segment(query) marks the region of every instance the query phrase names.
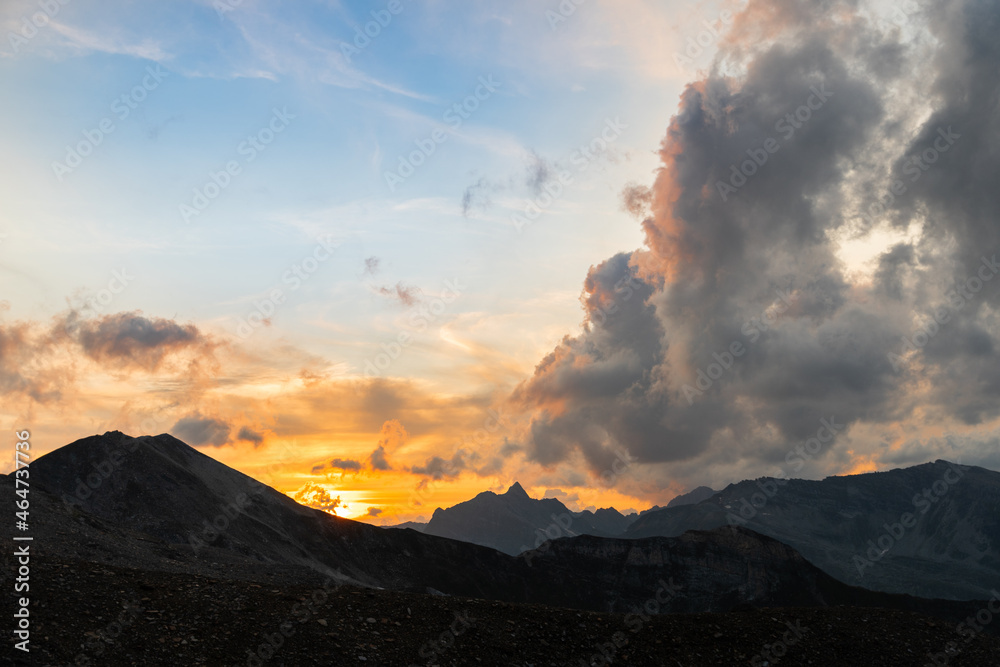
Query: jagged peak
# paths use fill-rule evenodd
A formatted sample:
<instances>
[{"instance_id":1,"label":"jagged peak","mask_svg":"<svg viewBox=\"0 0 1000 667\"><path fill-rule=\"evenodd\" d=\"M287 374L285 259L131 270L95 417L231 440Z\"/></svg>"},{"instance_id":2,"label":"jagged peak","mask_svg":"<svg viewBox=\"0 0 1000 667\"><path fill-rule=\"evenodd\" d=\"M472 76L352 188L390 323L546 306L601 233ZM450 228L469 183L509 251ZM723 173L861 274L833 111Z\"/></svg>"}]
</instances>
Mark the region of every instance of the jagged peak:
<instances>
[{"instance_id":1,"label":"jagged peak","mask_svg":"<svg viewBox=\"0 0 1000 667\"><path fill-rule=\"evenodd\" d=\"M509 488L505 493L504 496L530 498L526 492L519 482L515 481Z\"/></svg>"}]
</instances>

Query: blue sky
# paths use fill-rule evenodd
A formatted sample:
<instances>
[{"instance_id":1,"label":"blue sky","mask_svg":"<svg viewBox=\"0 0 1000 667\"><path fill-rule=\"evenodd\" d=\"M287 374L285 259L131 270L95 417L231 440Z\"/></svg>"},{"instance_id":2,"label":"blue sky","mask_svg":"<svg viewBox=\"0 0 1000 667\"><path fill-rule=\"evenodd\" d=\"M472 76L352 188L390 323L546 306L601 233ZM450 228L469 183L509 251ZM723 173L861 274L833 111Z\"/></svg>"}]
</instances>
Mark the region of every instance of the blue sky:
<instances>
[{"instance_id":1,"label":"blue sky","mask_svg":"<svg viewBox=\"0 0 1000 667\"><path fill-rule=\"evenodd\" d=\"M992 402L966 388L946 394L958 356L969 354L967 375L982 372L983 336L993 336L993 297L984 297L926 351L910 354L905 372L884 362L958 277L973 275L979 249L993 243L983 222L932 189L961 164L987 164L988 140L966 140L900 200L875 217L862 213L889 188L897 161L922 149L942 126L990 133L987 121L960 106L979 90L940 82L990 48L977 42L974 2L946 10L922 2L711 2L632 0L358 2L9 0L0 7L0 151L0 388L4 426L35 431L38 454L104 429L171 433L286 492L341 494L353 517L382 507L381 521L420 517L430 508L520 479L535 496L557 488L573 503L642 508L694 487L768 473L833 410L850 424L831 449L800 472L814 477L955 456L955 442L968 442L971 460L989 462L996 437ZM773 308L779 287L794 305L731 374L689 405L684 392L749 319ZM825 83L835 92L729 200L717 201L718 185L784 116ZM593 483L624 454L638 463L611 489ZM967 199L991 191L970 175L961 184ZM407 495L436 485L435 497L408 507ZM644 298L629 302L620 288L627 278ZM330 460L352 460L351 472L331 470ZM505 414L503 428L486 426L497 409Z\"/></svg>"}]
</instances>

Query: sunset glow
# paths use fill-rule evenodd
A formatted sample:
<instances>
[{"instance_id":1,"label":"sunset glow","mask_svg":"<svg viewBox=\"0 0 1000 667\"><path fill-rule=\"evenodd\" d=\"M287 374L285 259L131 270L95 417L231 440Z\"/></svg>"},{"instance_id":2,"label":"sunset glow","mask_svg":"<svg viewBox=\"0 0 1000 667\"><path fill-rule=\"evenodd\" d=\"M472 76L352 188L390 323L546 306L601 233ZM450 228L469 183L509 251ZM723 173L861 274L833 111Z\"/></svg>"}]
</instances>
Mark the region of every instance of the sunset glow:
<instances>
[{"instance_id":1,"label":"sunset glow","mask_svg":"<svg viewBox=\"0 0 1000 667\"><path fill-rule=\"evenodd\" d=\"M980 141L974 112L950 108L921 88L882 99L896 69L945 67L915 46L880 68L860 61L859 34L933 44L935 27L912 20L885 32L873 17L888 7L844 5L821 21L830 45L798 60L775 51L766 69L753 64L766 45L798 43L797 18L774 3L590 0L562 22L533 2L411 3L365 48L348 49L372 10L358 3L245 3L222 13L206 1L185 3L188 13L115 0L64 4L52 23L0 59L0 84L13 102L1 107L0 230L0 424L30 430L37 456L92 433L168 434L312 507L376 525L428 520L435 510L520 482L532 497L558 497L570 507L644 510L702 484L718 489L742 479L781 473L811 478L901 467L961 453L968 464L999 465L996 362L1000 289L979 276L1000 245L986 200L957 205L948 198L990 170L951 177ZM796 469L788 463L796 447L809 445L824 419L844 424ZM939 168L919 172L897 196L889 188L913 157L931 150ZM38 7L18 0L0 8L5 34ZM949 295L980 280L981 292Z\"/></svg>"}]
</instances>

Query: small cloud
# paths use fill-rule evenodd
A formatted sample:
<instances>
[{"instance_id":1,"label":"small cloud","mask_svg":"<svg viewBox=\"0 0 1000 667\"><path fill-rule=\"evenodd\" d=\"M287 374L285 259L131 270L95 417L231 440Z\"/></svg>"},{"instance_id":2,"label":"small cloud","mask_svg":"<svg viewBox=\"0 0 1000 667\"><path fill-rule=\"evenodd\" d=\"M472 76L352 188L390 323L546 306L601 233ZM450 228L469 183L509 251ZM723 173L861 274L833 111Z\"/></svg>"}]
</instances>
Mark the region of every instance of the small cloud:
<instances>
[{"instance_id":1,"label":"small cloud","mask_svg":"<svg viewBox=\"0 0 1000 667\"><path fill-rule=\"evenodd\" d=\"M264 439L264 435L246 426L242 426L238 433L237 439L253 443L255 447L260 446Z\"/></svg>"},{"instance_id":2,"label":"small cloud","mask_svg":"<svg viewBox=\"0 0 1000 667\"><path fill-rule=\"evenodd\" d=\"M396 299L403 305L407 307L411 307L419 301L419 296L420 292L419 288L405 286L401 281L393 287L380 287L378 290L380 294Z\"/></svg>"},{"instance_id":3,"label":"small cloud","mask_svg":"<svg viewBox=\"0 0 1000 667\"><path fill-rule=\"evenodd\" d=\"M341 508L346 509L346 505L342 503L340 496L332 497L326 488L312 482L308 482L293 493L286 494L300 504L332 514L336 516L336 509Z\"/></svg>"},{"instance_id":4,"label":"small cloud","mask_svg":"<svg viewBox=\"0 0 1000 667\"><path fill-rule=\"evenodd\" d=\"M480 459L479 455L466 449L459 449L450 459L444 459L438 456L434 456L426 460L425 464L411 467L410 472L414 474L428 476L436 480L440 480L444 478L454 478Z\"/></svg>"},{"instance_id":5,"label":"small cloud","mask_svg":"<svg viewBox=\"0 0 1000 667\"><path fill-rule=\"evenodd\" d=\"M376 517L385 511L381 508L369 507L367 511L367 516Z\"/></svg>"},{"instance_id":6,"label":"small cloud","mask_svg":"<svg viewBox=\"0 0 1000 667\"><path fill-rule=\"evenodd\" d=\"M152 141L156 141L159 137L162 131L170 124L177 121L182 120L182 116L178 115L173 115L162 122L158 124L151 124L147 131L147 138Z\"/></svg>"},{"instance_id":7,"label":"small cloud","mask_svg":"<svg viewBox=\"0 0 1000 667\"><path fill-rule=\"evenodd\" d=\"M375 276L379 272L381 259L376 256L371 256L364 260L365 267L363 275L368 275Z\"/></svg>"},{"instance_id":8,"label":"small cloud","mask_svg":"<svg viewBox=\"0 0 1000 667\"><path fill-rule=\"evenodd\" d=\"M527 172L525 179L525 183L532 191L536 196L541 194L544 187L552 178L554 174L554 169L550 163L533 151L529 153Z\"/></svg>"},{"instance_id":9,"label":"small cloud","mask_svg":"<svg viewBox=\"0 0 1000 667\"><path fill-rule=\"evenodd\" d=\"M176 421L170 432L181 440L192 446L208 445L221 446L227 443L231 431L230 426L223 421L209 417L203 417L199 412Z\"/></svg>"},{"instance_id":10,"label":"small cloud","mask_svg":"<svg viewBox=\"0 0 1000 667\"><path fill-rule=\"evenodd\" d=\"M497 189L486 177L481 177L477 182L467 187L462 196L461 208L463 217L468 218L470 213L475 209L488 210L492 205L492 201L489 195Z\"/></svg>"},{"instance_id":11,"label":"small cloud","mask_svg":"<svg viewBox=\"0 0 1000 667\"><path fill-rule=\"evenodd\" d=\"M631 183L626 185L621 194L622 204L622 208L629 213L638 218L643 218L647 216L652 199L653 191L648 187L635 183Z\"/></svg>"},{"instance_id":12,"label":"small cloud","mask_svg":"<svg viewBox=\"0 0 1000 667\"><path fill-rule=\"evenodd\" d=\"M335 458L329 462L329 467L341 470L360 471L361 467L361 463L355 460Z\"/></svg>"},{"instance_id":13,"label":"small cloud","mask_svg":"<svg viewBox=\"0 0 1000 667\"><path fill-rule=\"evenodd\" d=\"M67 338L78 344L84 353L94 361L112 364L124 368L132 367L152 371L157 371L167 355L185 350L195 350L200 356L211 358L216 344L211 341L193 324L182 325L170 319L147 317L139 311L118 313L85 320L74 310L57 323L53 333Z\"/></svg>"},{"instance_id":14,"label":"small cloud","mask_svg":"<svg viewBox=\"0 0 1000 667\"><path fill-rule=\"evenodd\" d=\"M353 472L359 472L363 466L358 460L335 458L328 462L315 465L311 470L312 474L316 474L326 469L338 470L342 472L346 471Z\"/></svg>"},{"instance_id":15,"label":"small cloud","mask_svg":"<svg viewBox=\"0 0 1000 667\"><path fill-rule=\"evenodd\" d=\"M380 444L372 453L370 456L370 461L372 469L376 470L385 471L391 470L391 467L387 460L384 447Z\"/></svg>"},{"instance_id":16,"label":"small cloud","mask_svg":"<svg viewBox=\"0 0 1000 667\"><path fill-rule=\"evenodd\" d=\"M372 453L369 458L372 469L385 471L392 469L387 460L386 455L388 451L394 451L404 444L408 437L406 430L398 420L393 419L384 422L380 432L380 436L377 447Z\"/></svg>"}]
</instances>

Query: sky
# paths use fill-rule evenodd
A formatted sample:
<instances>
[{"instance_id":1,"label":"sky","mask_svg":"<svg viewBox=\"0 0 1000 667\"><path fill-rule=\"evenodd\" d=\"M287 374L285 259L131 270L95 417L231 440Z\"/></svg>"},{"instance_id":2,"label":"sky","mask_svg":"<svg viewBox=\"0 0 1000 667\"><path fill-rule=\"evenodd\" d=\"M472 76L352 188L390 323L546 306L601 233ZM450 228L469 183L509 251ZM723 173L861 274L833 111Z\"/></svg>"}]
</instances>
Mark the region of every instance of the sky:
<instances>
[{"instance_id":1,"label":"sky","mask_svg":"<svg viewBox=\"0 0 1000 667\"><path fill-rule=\"evenodd\" d=\"M535 497L559 497L572 508L646 509L702 484L714 487L764 475L811 478L903 467L941 458L1000 470L999 294L1000 197L994 183L1000 166L1000 6L984 0L878 2L781 0L718 2L615 0L361 2L8 0L0 6L0 151L0 421L8 431L29 430L35 456L95 433L169 434L314 507L381 525L420 519L485 490L502 491L517 480Z\"/></svg>"}]
</instances>

